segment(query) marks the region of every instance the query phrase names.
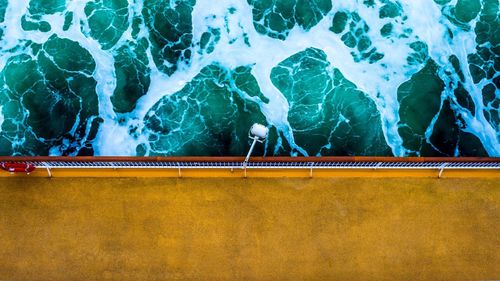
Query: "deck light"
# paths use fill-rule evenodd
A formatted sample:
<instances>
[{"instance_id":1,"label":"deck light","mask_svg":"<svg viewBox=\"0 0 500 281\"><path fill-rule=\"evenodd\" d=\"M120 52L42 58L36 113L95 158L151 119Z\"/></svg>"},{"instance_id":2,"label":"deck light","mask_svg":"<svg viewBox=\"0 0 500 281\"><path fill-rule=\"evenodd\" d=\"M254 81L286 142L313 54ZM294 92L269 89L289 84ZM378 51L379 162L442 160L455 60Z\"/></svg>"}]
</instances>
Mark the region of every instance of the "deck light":
<instances>
[{"instance_id":1,"label":"deck light","mask_svg":"<svg viewBox=\"0 0 500 281\"><path fill-rule=\"evenodd\" d=\"M269 132L269 129L265 126L260 124L254 123L256 124L253 124L249 131L249 138L253 140L252 144L245 159L243 164L243 168L246 169L249 159L256 143L258 142L263 143L267 137Z\"/></svg>"}]
</instances>

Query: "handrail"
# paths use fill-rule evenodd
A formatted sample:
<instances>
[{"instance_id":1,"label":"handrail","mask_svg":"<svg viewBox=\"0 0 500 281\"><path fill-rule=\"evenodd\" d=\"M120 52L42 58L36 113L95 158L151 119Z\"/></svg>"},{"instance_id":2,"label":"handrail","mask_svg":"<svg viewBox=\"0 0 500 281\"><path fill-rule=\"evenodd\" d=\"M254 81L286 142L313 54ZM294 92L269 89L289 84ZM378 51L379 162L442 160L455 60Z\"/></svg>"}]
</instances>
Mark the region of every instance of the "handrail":
<instances>
[{"instance_id":1,"label":"handrail","mask_svg":"<svg viewBox=\"0 0 500 281\"><path fill-rule=\"evenodd\" d=\"M244 156L212 157L208 156L199 157L195 156L169 157L141 157L119 156L0 156L0 162L10 161L21 162L54 162L58 161L63 162L244 162ZM300 162L307 163L312 162L316 163L327 162L389 162L393 163L398 162L409 162L413 163L430 162L500 162L500 157L382 157L360 156L336 156L314 157L288 157L279 156L275 157L252 157L252 162L267 162L271 163L280 162Z\"/></svg>"},{"instance_id":2,"label":"handrail","mask_svg":"<svg viewBox=\"0 0 500 281\"><path fill-rule=\"evenodd\" d=\"M313 170L339 170L343 169L358 170L434 170L438 172L437 177L441 178L445 170L488 170L494 173L500 172L500 158L420 158L342 157L303 157L299 158L283 157L256 158L245 165L242 157L221 157L217 158L203 157L99 157L0 157L0 162L11 161L17 163L29 164L38 168L47 170L47 175L52 178L52 172L61 169L69 169L75 171L102 170L100 171L132 169L140 170L145 169L176 169L179 178L183 176L182 170L209 169L216 169L220 171L228 168L232 174L234 170L243 170L243 176L247 178L247 169L264 171L276 170L309 170L309 177L313 177Z\"/></svg>"},{"instance_id":3,"label":"handrail","mask_svg":"<svg viewBox=\"0 0 500 281\"><path fill-rule=\"evenodd\" d=\"M463 169L473 169L500 170L500 158L462 157L455 158L445 157L326 157L254 157L251 162L246 165L243 164L244 157L105 157L50 157L38 156L36 157L0 157L0 162L12 161L32 164L39 168L46 169L51 176L51 169L65 168L70 169L122 169L126 168L141 169L155 169L164 168L177 169L180 178L182 169L243 169L246 176L247 169L309 169L312 176L312 170L319 169L415 169L419 170L426 169L435 169L439 171L439 178L444 170Z\"/></svg>"},{"instance_id":4,"label":"handrail","mask_svg":"<svg viewBox=\"0 0 500 281\"><path fill-rule=\"evenodd\" d=\"M100 169L104 168L113 169L131 168L140 169L146 168L150 169L161 168L190 169L194 168L231 169L328 169L425 169L500 169L500 162L437 162L433 161L421 162L325 162L251 162L245 165L241 162L195 162L189 161L167 162L131 161L121 162L88 161L28 161L27 163L33 164L38 168L77 168Z\"/></svg>"}]
</instances>

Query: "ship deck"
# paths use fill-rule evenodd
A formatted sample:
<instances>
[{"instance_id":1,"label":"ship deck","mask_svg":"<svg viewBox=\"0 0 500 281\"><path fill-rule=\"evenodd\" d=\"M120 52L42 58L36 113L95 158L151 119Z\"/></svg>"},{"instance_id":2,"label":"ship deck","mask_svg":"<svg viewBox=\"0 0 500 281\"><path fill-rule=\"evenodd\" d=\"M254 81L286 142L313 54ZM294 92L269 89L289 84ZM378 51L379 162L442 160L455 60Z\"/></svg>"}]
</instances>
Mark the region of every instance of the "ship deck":
<instances>
[{"instance_id":1,"label":"ship deck","mask_svg":"<svg viewBox=\"0 0 500 281\"><path fill-rule=\"evenodd\" d=\"M395 177L391 178L359 177L329 178L249 178L131 177L127 178L57 177L29 177L0 178L0 279L5 280L311 280L490 280L500 277L500 238L498 234L500 186L497 177L446 178L447 170L439 180L434 170L432 177Z\"/></svg>"}]
</instances>

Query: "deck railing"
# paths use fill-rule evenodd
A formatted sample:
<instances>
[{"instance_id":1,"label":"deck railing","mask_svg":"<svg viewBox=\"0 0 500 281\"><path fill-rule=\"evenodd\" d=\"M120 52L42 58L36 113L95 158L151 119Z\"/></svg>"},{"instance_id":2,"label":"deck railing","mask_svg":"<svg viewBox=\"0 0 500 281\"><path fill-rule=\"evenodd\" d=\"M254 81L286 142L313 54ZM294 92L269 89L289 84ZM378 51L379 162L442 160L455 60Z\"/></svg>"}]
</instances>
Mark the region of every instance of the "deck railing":
<instances>
[{"instance_id":1,"label":"deck railing","mask_svg":"<svg viewBox=\"0 0 500 281\"><path fill-rule=\"evenodd\" d=\"M402 158L396 157L255 157L248 163L247 168L271 169L275 168L288 169L300 168L339 169L454 169L500 169L500 158L490 158L468 157L464 158L414 157L406 157ZM0 162L11 161L29 163L33 164L39 168L161 168L180 168L184 169L195 168L228 168L239 169L243 168L243 157L0 157Z\"/></svg>"},{"instance_id":2,"label":"deck railing","mask_svg":"<svg viewBox=\"0 0 500 281\"><path fill-rule=\"evenodd\" d=\"M237 169L243 169L245 178L249 169L308 169L311 178L315 169L374 169L406 169L419 170L430 169L438 171L439 179L445 170L500 170L500 158L436 158L414 157L401 158L395 157L254 157L247 165L243 165L244 157L0 157L0 162L10 162L31 164L41 169L46 169L48 176L52 177L52 169L177 169L180 177L183 169Z\"/></svg>"}]
</instances>

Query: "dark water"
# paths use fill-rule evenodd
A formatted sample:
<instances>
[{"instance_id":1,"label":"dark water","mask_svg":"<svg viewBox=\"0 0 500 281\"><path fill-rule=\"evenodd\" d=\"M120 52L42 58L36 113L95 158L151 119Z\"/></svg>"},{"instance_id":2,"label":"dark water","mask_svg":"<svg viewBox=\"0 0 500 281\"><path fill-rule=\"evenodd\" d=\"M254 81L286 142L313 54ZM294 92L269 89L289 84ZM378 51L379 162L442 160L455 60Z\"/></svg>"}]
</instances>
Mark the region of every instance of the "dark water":
<instances>
[{"instance_id":1,"label":"dark water","mask_svg":"<svg viewBox=\"0 0 500 281\"><path fill-rule=\"evenodd\" d=\"M270 129L269 138L257 153L271 155L500 156L500 57L499 0L343 0L339 1L317 0L176 0L112 0L90 1L36 0L0 0L0 155L243 155L249 147L248 130L253 123L266 124Z\"/></svg>"}]
</instances>

